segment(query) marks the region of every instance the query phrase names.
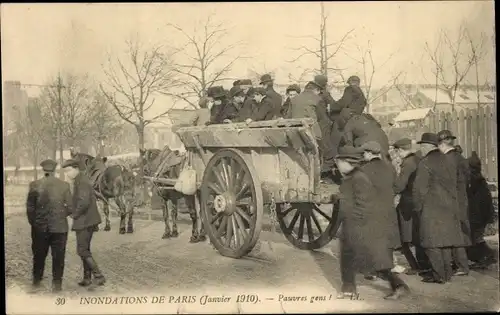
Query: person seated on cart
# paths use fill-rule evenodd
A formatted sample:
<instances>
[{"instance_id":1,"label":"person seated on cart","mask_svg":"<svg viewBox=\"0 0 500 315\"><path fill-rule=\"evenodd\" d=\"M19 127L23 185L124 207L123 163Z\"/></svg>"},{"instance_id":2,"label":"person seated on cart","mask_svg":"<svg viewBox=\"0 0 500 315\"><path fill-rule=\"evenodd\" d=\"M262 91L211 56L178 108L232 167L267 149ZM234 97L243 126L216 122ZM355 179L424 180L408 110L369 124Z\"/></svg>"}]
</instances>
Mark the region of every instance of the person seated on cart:
<instances>
[{"instance_id":1,"label":"person seated on cart","mask_svg":"<svg viewBox=\"0 0 500 315\"><path fill-rule=\"evenodd\" d=\"M242 110L245 99L245 92L239 86L235 86L230 89L229 93L230 99L231 97L230 103L234 108L234 112L232 108L231 113L231 115L225 118L223 122L226 123L241 122L245 121L245 118L241 116L241 110Z\"/></svg>"},{"instance_id":2,"label":"person seated on cart","mask_svg":"<svg viewBox=\"0 0 500 315\"><path fill-rule=\"evenodd\" d=\"M387 136L378 122L371 115L369 116L363 113L359 114L351 109L349 108L342 109L338 122L340 131L342 129L342 138L339 147L348 146L361 147L365 142L372 141L378 142L381 146L381 152L383 157L389 161L391 160L389 153L389 141Z\"/></svg>"},{"instance_id":3,"label":"person seated on cart","mask_svg":"<svg viewBox=\"0 0 500 315\"><path fill-rule=\"evenodd\" d=\"M259 121L270 120L275 119L275 109L274 105L267 95L267 91L262 87L258 87L253 90L253 95L255 102L251 104L253 106L244 106L245 109L241 117L245 119L245 122L249 123L253 121Z\"/></svg>"},{"instance_id":4,"label":"person seated on cart","mask_svg":"<svg viewBox=\"0 0 500 315\"><path fill-rule=\"evenodd\" d=\"M281 117L287 117L287 113L289 109L291 102L292 99L301 93L301 89L299 85L295 84L292 84L287 87L286 91L286 95L287 97L281 109Z\"/></svg>"},{"instance_id":5,"label":"person seated on cart","mask_svg":"<svg viewBox=\"0 0 500 315\"><path fill-rule=\"evenodd\" d=\"M221 86L212 86L207 91L207 96L213 99L213 105L210 111L210 121L206 124L223 124L224 120L233 118L237 114L237 110L229 99L227 91Z\"/></svg>"}]
</instances>

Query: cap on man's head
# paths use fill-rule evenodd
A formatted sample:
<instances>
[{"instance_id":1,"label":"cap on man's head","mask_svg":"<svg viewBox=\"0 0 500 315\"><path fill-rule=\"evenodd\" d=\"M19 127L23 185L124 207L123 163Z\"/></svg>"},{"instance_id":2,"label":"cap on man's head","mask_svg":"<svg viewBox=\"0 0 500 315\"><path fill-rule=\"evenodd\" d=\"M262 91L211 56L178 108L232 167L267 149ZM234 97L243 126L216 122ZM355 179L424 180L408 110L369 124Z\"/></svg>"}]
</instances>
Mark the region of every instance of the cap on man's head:
<instances>
[{"instance_id":1,"label":"cap on man's head","mask_svg":"<svg viewBox=\"0 0 500 315\"><path fill-rule=\"evenodd\" d=\"M256 94L257 94L265 96L267 92L264 88L260 87L256 87L253 91L254 96Z\"/></svg>"},{"instance_id":2,"label":"cap on man's head","mask_svg":"<svg viewBox=\"0 0 500 315\"><path fill-rule=\"evenodd\" d=\"M56 168L57 164L57 162L51 159L46 159L40 163L40 165L42 168L44 172L54 172Z\"/></svg>"},{"instance_id":3,"label":"cap on man's head","mask_svg":"<svg viewBox=\"0 0 500 315\"><path fill-rule=\"evenodd\" d=\"M436 146L438 145L439 139L437 135L438 134L430 133L423 133L421 137L421 140L417 142L417 144L428 143L428 144L432 144Z\"/></svg>"},{"instance_id":4,"label":"cap on man's head","mask_svg":"<svg viewBox=\"0 0 500 315\"><path fill-rule=\"evenodd\" d=\"M209 88L207 92L208 96L212 97L213 98L220 98L226 96L227 94L223 87L221 86L213 86Z\"/></svg>"},{"instance_id":5,"label":"cap on man's head","mask_svg":"<svg viewBox=\"0 0 500 315\"><path fill-rule=\"evenodd\" d=\"M326 76L324 75L316 75L313 81L322 88L325 88L328 82L328 80Z\"/></svg>"},{"instance_id":6,"label":"cap on man's head","mask_svg":"<svg viewBox=\"0 0 500 315\"><path fill-rule=\"evenodd\" d=\"M80 164L78 160L70 159L68 159L63 163L62 168L72 167L75 168L79 168Z\"/></svg>"},{"instance_id":7,"label":"cap on man's head","mask_svg":"<svg viewBox=\"0 0 500 315\"><path fill-rule=\"evenodd\" d=\"M241 84L241 80L237 80L233 82L233 87L238 86Z\"/></svg>"},{"instance_id":8,"label":"cap on man's head","mask_svg":"<svg viewBox=\"0 0 500 315\"><path fill-rule=\"evenodd\" d=\"M439 141L441 141L449 139L456 139L456 138L452 133L451 131L447 130L440 130L437 135L439 139Z\"/></svg>"},{"instance_id":9,"label":"cap on man's head","mask_svg":"<svg viewBox=\"0 0 500 315\"><path fill-rule=\"evenodd\" d=\"M371 152L375 154L377 154L381 152L381 146L378 142L374 141L369 141L363 144L359 147L365 151Z\"/></svg>"},{"instance_id":10,"label":"cap on man's head","mask_svg":"<svg viewBox=\"0 0 500 315\"><path fill-rule=\"evenodd\" d=\"M412 143L411 139L407 138L403 138L398 140L393 144L394 149L395 148L400 148L410 146Z\"/></svg>"},{"instance_id":11,"label":"cap on man's head","mask_svg":"<svg viewBox=\"0 0 500 315\"><path fill-rule=\"evenodd\" d=\"M245 96L244 90L240 88L242 87L237 86L233 86L230 90L229 92L229 96L232 97L241 96Z\"/></svg>"},{"instance_id":12,"label":"cap on man's head","mask_svg":"<svg viewBox=\"0 0 500 315\"><path fill-rule=\"evenodd\" d=\"M243 86L251 86L253 85L251 80L249 79L243 79L238 81L240 82L239 83L240 87Z\"/></svg>"},{"instance_id":13,"label":"cap on man's head","mask_svg":"<svg viewBox=\"0 0 500 315\"><path fill-rule=\"evenodd\" d=\"M347 81L348 85L349 84L353 82L355 82L360 83L360 79L359 77L354 75L354 76L349 77Z\"/></svg>"},{"instance_id":14,"label":"cap on man's head","mask_svg":"<svg viewBox=\"0 0 500 315\"><path fill-rule=\"evenodd\" d=\"M291 91L295 91L300 94L301 90L300 86L296 84L292 84L288 86L286 90L286 93L289 93Z\"/></svg>"},{"instance_id":15,"label":"cap on man's head","mask_svg":"<svg viewBox=\"0 0 500 315\"><path fill-rule=\"evenodd\" d=\"M360 161L363 159L363 155L364 151L362 149L351 146L344 146L340 148L339 147L339 152L335 158L338 159L344 159L354 161Z\"/></svg>"},{"instance_id":16,"label":"cap on man's head","mask_svg":"<svg viewBox=\"0 0 500 315\"><path fill-rule=\"evenodd\" d=\"M310 81L306 84L306 88L308 89L312 88L316 88L320 90L324 88L316 82L314 81Z\"/></svg>"},{"instance_id":17,"label":"cap on man's head","mask_svg":"<svg viewBox=\"0 0 500 315\"><path fill-rule=\"evenodd\" d=\"M265 74L261 76L260 80L260 84L271 82L273 81L271 75L269 74Z\"/></svg>"}]
</instances>

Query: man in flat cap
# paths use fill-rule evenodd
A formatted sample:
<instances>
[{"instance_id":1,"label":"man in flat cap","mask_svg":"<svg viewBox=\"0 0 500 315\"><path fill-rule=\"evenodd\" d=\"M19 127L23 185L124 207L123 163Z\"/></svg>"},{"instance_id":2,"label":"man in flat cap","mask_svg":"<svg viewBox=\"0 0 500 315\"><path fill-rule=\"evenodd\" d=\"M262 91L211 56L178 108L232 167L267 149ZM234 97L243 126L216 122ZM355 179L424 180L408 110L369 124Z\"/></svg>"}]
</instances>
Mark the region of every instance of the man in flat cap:
<instances>
[{"instance_id":1,"label":"man in flat cap","mask_svg":"<svg viewBox=\"0 0 500 315\"><path fill-rule=\"evenodd\" d=\"M286 91L286 95L287 97L282 107L281 112L281 117L286 117L290 106L291 100L292 99L296 96L301 93L301 89L299 85L295 84L292 84L287 87Z\"/></svg>"},{"instance_id":2,"label":"man in flat cap","mask_svg":"<svg viewBox=\"0 0 500 315\"><path fill-rule=\"evenodd\" d=\"M52 291L57 292L62 291L62 282L65 263L65 252L67 240L68 228L67 218L72 212L71 192L69 184L55 177L54 174L57 164L54 160L49 159L41 162L41 166L45 174L44 178L34 181L29 184L29 190L27 200L27 216L31 229L33 261L33 286L36 288L40 286L43 277L45 262L49 248L51 249L52 263Z\"/></svg>"},{"instance_id":3,"label":"man in flat cap","mask_svg":"<svg viewBox=\"0 0 500 315\"><path fill-rule=\"evenodd\" d=\"M97 286L104 285L106 280L99 268L90 250L92 237L98 226L101 222L101 218L98 211L95 193L94 189L87 175L81 171L82 166L79 161L71 159L62 164L65 169L67 177L73 182L73 208L74 210L72 214L73 222L72 230L75 231L77 244L77 253L81 258L83 266L83 279L78 284L81 286ZM94 278L92 281L92 274Z\"/></svg>"},{"instance_id":4,"label":"man in flat cap","mask_svg":"<svg viewBox=\"0 0 500 315\"><path fill-rule=\"evenodd\" d=\"M396 178L394 185L394 190L395 194L400 195L400 199L396 209L398 214L400 236L402 244L401 251L410 265L410 269L406 273L410 275L427 271L430 267L424 251L419 245L418 232L418 219L415 215L412 193L418 163L420 159L412 152L412 141L408 138L402 138L393 144L395 152L401 160L400 171ZM415 245L415 256L413 255L410 246Z\"/></svg>"},{"instance_id":5,"label":"man in flat cap","mask_svg":"<svg viewBox=\"0 0 500 315\"><path fill-rule=\"evenodd\" d=\"M271 120L275 118L275 108L265 89L261 87L256 87L258 88L253 89L253 96L254 102L250 104L252 108L245 108L245 111L241 114L242 119L245 118L245 122L249 123L253 121L258 121Z\"/></svg>"},{"instance_id":6,"label":"man in flat cap","mask_svg":"<svg viewBox=\"0 0 500 315\"><path fill-rule=\"evenodd\" d=\"M236 109L232 105L229 98L226 90L221 86L212 86L207 91L207 95L213 99L213 105L211 109L210 121L209 124L222 124L226 119L230 119L234 118L237 113Z\"/></svg>"},{"instance_id":7,"label":"man in flat cap","mask_svg":"<svg viewBox=\"0 0 500 315\"><path fill-rule=\"evenodd\" d=\"M441 130L437 135L439 139L439 143L438 147L448 160L448 164L454 169L454 177L455 185L449 188L456 190L457 194L457 205L456 209L460 218L460 223L463 239L463 246L453 248L452 255L457 270L454 275L466 276L469 272L468 260L465 247L472 245L471 239L470 226L468 215L468 206L467 191L469 180L469 167L468 162L456 149L454 145L454 140L457 138L448 130Z\"/></svg>"},{"instance_id":8,"label":"man in flat cap","mask_svg":"<svg viewBox=\"0 0 500 315\"><path fill-rule=\"evenodd\" d=\"M227 105L228 108L226 112L228 113L223 121L224 123L241 122L245 120L242 116L241 113L246 96L244 91L239 86L235 86L230 89L229 94L230 99Z\"/></svg>"},{"instance_id":9,"label":"man in flat cap","mask_svg":"<svg viewBox=\"0 0 500 315\"><path fill-rule=\"evenodd\" d=\"M274 90L273 86L274 82L270 74L265 74L261 76L260 81L260 86L264 88L266 90L266 94L270 101L273 106L274 110L273 114L276 118L280 117L281 108L283 103L282 96Z\"/></svg>"},{"instance_id":10,"label":"man in flat cap","mask_svg":"<svg viewBox=\"0 0 500 315\"><path fill-rule=\"evenodd\" d=\"M452 278L452 248L463 245L463 238L457 214L455 170L447 164L447 159L438 149L439 137L433 133L423 133L419 143L422 157L417 167L413 189L413 199L415 210L419 218L419 244L424 248L431 265L432 273L423 277L423 282L444 284Z\"/></svg>"},{"instance_id":11,"label":"man in flat cap","mask_svg":"<svg viewBox=\"0 0 500 315\"><path fill-rule=\"evenodd\" d=\"M338 101L338 106L340 109L345 108L349 108L353 110L354 113L362 114L367 104L366 98L363 92L360 87L360 78L357 76L351 76L347 81L348 86L345 89L342 97Z\"/></svg>"},{"instance_id":12,"label":"man in flat cap","mask_svg":"<svg viewBox=\"0 0 500 315\"><path fill-rule=\"evenodd\" d=\"M318 124L317 109L321 100L320 96L319 96L321 88L318 84L313 81L309 81L306 85L303 92L297 96L292 99L286 118L296 119L307 118L312 118L314 122L312 129L315 137L319 145L320 151L323 147L321 143L322 139L322 135L320 125ZM320 155L323 155L322 151Z\"/></svg>"}]
</instances>

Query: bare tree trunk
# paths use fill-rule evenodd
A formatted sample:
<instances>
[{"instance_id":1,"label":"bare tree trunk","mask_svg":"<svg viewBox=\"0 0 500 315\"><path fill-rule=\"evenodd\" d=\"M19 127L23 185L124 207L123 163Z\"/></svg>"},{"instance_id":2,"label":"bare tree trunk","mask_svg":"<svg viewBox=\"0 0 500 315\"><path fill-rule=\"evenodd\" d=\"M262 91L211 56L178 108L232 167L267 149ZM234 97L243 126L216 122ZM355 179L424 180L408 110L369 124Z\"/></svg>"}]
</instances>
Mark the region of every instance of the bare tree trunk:
<instances>
[{"instance_id":1,"label":"bare tree trunk","mask_svg":"<svg viewBox=\"0 0 500 315\"><path fill-rule=\"evenodd\" d=\"M33 169L34 173L33 176L34 180L37 180L38 178L38 173L37 169L38 163L38 158L37 154L34 154L33 157Z\"/></svg>"},{"instance_id":2,"label":"bare tree trunk","mask_svg":"<svg viewBox=\"0 0 500 315\"><path fill-rule=\"evenodd\" d=\"M144 135L144 130L145 128L143 124L140 124L136 125L136 128L138 136L138 143L139 149L144 149L145 140Z\"/></svg>"}]
</instances>

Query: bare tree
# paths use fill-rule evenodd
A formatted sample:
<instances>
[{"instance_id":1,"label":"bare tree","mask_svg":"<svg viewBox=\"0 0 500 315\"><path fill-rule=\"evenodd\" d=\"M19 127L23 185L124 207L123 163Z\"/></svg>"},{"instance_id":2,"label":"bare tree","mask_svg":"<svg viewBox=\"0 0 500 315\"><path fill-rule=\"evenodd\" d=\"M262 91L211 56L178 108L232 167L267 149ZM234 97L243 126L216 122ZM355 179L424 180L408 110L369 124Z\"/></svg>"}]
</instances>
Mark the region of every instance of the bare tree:
<instances>
[{"instance_id":1,"label":"bare tree","mask_svg":"<svg viewBox=\"0 0 500 315\"><path fill-rule=\"evenodd\" d=\"M465 51L467 43L467 26L463 22L459 28L454 39L448 30L441 29L439 39L434 49L431 49L429 43L426 42L425 48L429 56L435 67L435 74L439 82L439 86L443 88L448 94L451 100L452 111L455 111L456 96L459 88L464 82L469 72L474 64L474 58L470 53L466 54Z\"/></svg>"},{"instance_id":2,"label":"bare tree","mask_svg":"<svg viewBox=\"0 0 500 315\"><path fill-rule=\"evenodd\" d=\"M341 71L346 69L337 67L334 63L334 59L342 49L344 45L350 38L355 29L352 29L341 36L340 40L328 43L326 30L327 28L328 15L324 9L324 3L321 1L320 22L319 36L308 35L304 36L289 36L296 39L306 39L313 40L315 43L311 45L301 45L296 47L292 47L291 50L297 52L297 56L289 61L290 63L294 63L306 56L313 56L317 58L319 62L319 67L312 69L307 68L302 71L302 77L311 73L320 73L328 77L329 71L333 71L337 78L331 82L338 83L339 81L337 77L338 75L343 82L344 80Z\"/></svg>"},{"instance_id":3,"label":"bare tree","mask_svg":"<svg viewBox=\"0 0 500 315\"><path fill-rule=\"evenodd\" d=\"M36 181L38 173L37 167L44 152L46 152L44 144L45 137L47 137L45 125L47 122L43 116L43 108L38 99L31 99L29 102L27 107L21 110L19 117L20 119L17 123L17 128L20 138L19 144L25 151L32 162L34 173L34 178Z\"/></svg>"},{"instance_id":4,"label":"bare tree","mask_svg":"<svg viewBox=\"0 0 500 315\"><path fill-rule=\"evenodd\" d=\"M371 105L378 99L387 93L397 85L398 81L403 74L402 70L391 76L391 78L383 85L377 89L373 89L373 85L377 73L386 66L388 62L392 59L395 53L390 54L385 61L378 63L374 61L372 44L371 40L368 40L366 45L362 46L358 44L355 44L359 57L354 57L353 54L344 54L360 65L362 74L361 75L361 87L364 91L367 102L366 111L370 113Z\"/></svg>"},{"instance_id":5,"label":"bare tree","mask_svg":"<svg viewBox=\"0 0 500 315\"><path fill-rule=\"evenodd\" d=\"M256 86L260 83L260 79L262 75L266 74L270 74L272 78L275 78L276 73L277 69L275 68L272 69L268 68L266 64L265 63L261 65L256 67L255 66L248 69L247 70L247 75L252 81Z\"/></svg>"},{"instance_id":6,"label":"bare tree","mask_svg":"<svg viewBox=\"0 0 500 315\"><path fill-rule=\"evenodd\" d=\"M246 57L234 54L234 50L244 43L240 40L233 43L226 43L226 39L230 33L229 28L224 26L224 23L214 21L214 15L210 14L204 21L200 31L196 25L192 31L188 31L177 25L170 23L167 25L179 34L184 38L185 42L181 43L176 49L184 54L186 61L176 63L174 69L179 75L178 83L182 87L182 91L175 93L170 92L166 94L176 97L186 102L193 108L198 108L198 99L205 95L206 90L210 87L227 80L235 80L235 78L228 76L233 66L237 61Z\"/></svg>"},{"instance_id":7,"label":"bare tree","mask_svg":"<svg viewBox=\"0 0 500 315\"><path fill-rule=\"evenodd\" d=\"M106 99L113 107L121 119L135 127L138 135L138 145L140 149L144 149L144 130L147 125L166 115L173 108L175 101L166 109L155 115L150 115L155 101L155 95L162 93L167 93L178 84L172 62L173 52L163 52L163 46L155 45L149 49L145 48L138 39L126 41L127 49L125 58L112 58L108 55L108 64L103 67L106 79L100 87L102 92Z\"/></svg>"}]
</instances>

